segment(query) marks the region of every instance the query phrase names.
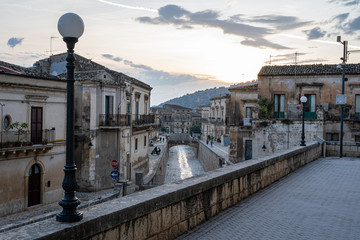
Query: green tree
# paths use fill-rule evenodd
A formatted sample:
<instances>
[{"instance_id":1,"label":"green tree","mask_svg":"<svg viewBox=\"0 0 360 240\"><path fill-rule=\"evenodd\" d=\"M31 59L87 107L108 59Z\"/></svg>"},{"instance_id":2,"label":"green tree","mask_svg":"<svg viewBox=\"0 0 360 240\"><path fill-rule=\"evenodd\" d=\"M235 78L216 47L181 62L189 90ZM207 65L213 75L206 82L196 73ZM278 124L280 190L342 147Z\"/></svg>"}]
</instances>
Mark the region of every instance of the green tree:
<instances>
[{"instance_id":1,"label":"green tree","mask_svg":"<svg viewBox=\"0 0 360 240\"><path fill-rule=\"evenodd\" d=\"M193 131L195 133L200 133L201 131L201 123L197 123L199 124L196 124L190 127L190 132L192 135Z\"/></svg>"},{"instance_id":2,"label":"green tree","mask_svg":"<svg viewBox=\"0 0 360 240\"><path fill-rule=\"evenodd\" d=\"M273 106L273 102L266 98L260 98L257 106L259 110L259 119L269 119L270 117Z\"/></svg>"},{"instance_id":3,"label":"green tree","mask_svg":"<svg viewBox=\"0 0 360 240\"><path fill-rule=\"evenodd\" d=\"M28 128L28 124L23 122L24 123L20 123L17 121L15 122L10 125L10 129L16 129L17 131L18 138L18 142L20 142L20 135L24 134L25 133L25 129Z\"/></svg>"}]
</instances>

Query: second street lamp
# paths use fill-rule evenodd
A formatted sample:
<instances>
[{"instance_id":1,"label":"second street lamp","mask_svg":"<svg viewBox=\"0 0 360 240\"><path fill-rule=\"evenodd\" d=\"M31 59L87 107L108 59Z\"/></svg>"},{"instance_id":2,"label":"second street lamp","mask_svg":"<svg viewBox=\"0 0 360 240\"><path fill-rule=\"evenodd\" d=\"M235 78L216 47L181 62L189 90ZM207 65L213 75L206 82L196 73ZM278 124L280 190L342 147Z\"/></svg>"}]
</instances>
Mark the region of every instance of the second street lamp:
<instances>
[{"instance_id":1,"label":"second street lamp","mask_svg":"<svg viewBox=\"0 0 360 240\"><path fill-rule=\"evenodd\" d=\"M76 198L75 193L77 186L75 174L76 170L76 166L74 162L74 80L75 61L74 52L75 44L84 31L84 24L82 19L77 15L73 13L67 13L60 17L58 24L59 33L63 36L63 39L66 44L68 49L66 58L67 64L66 66L67 70L67 118L66 141L66 163L64 167L65 176L62 185L65 192L63 199L58 203L64 210L56 215L56 220L60 222L75 222L79 221L83 218L83 214L77 211L77 207L81 202Z\"/></svg>"},{"instance_id":2,"label":"second street lamp","mask_svg":"<svg viewBox=\"0 0 360 240\"><path fill-rule=\"evenodd\" d=\"M301 142L300 146L306 146L305 141L305 129L304 125L305 126L304 122L305 116L305 103L307 102L307 98L306 96L302 96L300 99L300 100L302 104L302 127Z\"/></svg>"}]
</instances>

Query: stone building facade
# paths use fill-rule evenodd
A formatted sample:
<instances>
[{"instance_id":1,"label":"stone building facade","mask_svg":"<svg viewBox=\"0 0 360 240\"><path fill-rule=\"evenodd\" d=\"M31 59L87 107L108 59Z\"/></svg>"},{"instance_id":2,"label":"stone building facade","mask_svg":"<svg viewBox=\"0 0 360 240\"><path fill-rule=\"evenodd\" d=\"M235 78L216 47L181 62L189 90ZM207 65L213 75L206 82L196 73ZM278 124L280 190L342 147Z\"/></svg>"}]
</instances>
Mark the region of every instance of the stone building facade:
<instances>
[{"instance_id":1,"label":"stone building facade","mask_svg":"<svg viewBox=\"0 0 360 240\"><path fill-rule=\"evenodd\" d=\"M228 145L224 142L229 142L223 139L229 138L228 117L229 105L230 95L226 94L227 95L220 95L210 98L210 106L204 106L202 114L205 118L208 114L208 117L203 119L202 124L202 139L205 141L209 139L214 139L212 140L220 142L224 145Z\"/></svg>"},{"instance_id":2,"label":"stone building facade","mask_svg":"<svg viewBox=\"0 0 360 240\"><path fill-rule=\"evenodd\" d=\"M341 70L335 65L320 65L265 66L259 71L257 83L253 85L253 89L242 87L230 89L231 95L231 107L230 128L231 144L229 157L231 161L236 162L266 155L300 145L302 129L302 114L304 109L305 123L305 138L307 142L314 141L318 137L335 144L339 144L340 136L340 105L336 105L336 96L341 94L342 82ZM347 102L344 106L344 131L343 140L345 145L360 142L360 64L346 64L346 72L345 93ZM300 101L301 96L306 96L308 100L303 107ZM247 118L251 117L250 124ZM247 98L244 102L241 98Z\"/></svg>"},{"instance_id":3,"label":"stone building facade","mask_svg":"<svg viewBox=\"0 0 360 240\"><path fill-rule=\"evenodd\" d=\"M0 61L0 105L1 109L0 172L0 216L22 211L34 205L53 203L59 201L63 195L62 183L64 176L63 170L65 163L66 87L66 83L58 78L45 73L39 73L31 69L18 66ZM11 129L11 125L17 122L25 127L17 131L15 128Z\"/></svg>"},{"instance_id":4,"label":"stone building facade","mask_svg":"<svg viewBox=\"0 0 360 240\"><path fill-rule=\"evenodd\" d=\"M172 133L176 134L181 133L190 133L190 127L199 122L201 118L199 114L193 112L191 108L186 108L178 105L168 104L164 104L161 108L157 107L152 110L159 115L159 121L161 125L161 129L167 133Z\"/></svg>"},{"instance_id":5,"label":"stone building facade","mask_svg":"<svg viewBox=\"0 0 360 240\"><path fill-rule=\"evenodd\" d=\"M116 71L111 70L79 55L75 55L76 59L75 68L75 134L76 141L75 150L75 161L78 169L76 173L77 179L80 189L93 191L113 187L114 181L110 175L113 170L119 171L119 181L127 181L127 185L134 186L135 182L135 172L146 174L149 170L149 161L148 150L154 124L154 116L150 114L150 101L151 87L143 82ZM66 64L66 54L64 53L39 61L36 65L39 71L48 71L54 74L62 73L58 76L65 79L64 68ZM115 170L110 163L114 160L118 161L118 166Z\"/></svg>"},{"instance_id":6,"label":"stone building facade","mask_svg":"<svg viewBox=\"0 0 360 240\"><path fill-rule=\"evenodd\" d=\"M258 99L258 81L251 81L253 82L248 82L230 86L229 89L230 93L229 120L230 142L229 151L229 160L233 162L238 162L240 158L246 160L252 158L252 145L253 141L252 137L252 121L255 116Z\"/></svg>"}]
</instances>

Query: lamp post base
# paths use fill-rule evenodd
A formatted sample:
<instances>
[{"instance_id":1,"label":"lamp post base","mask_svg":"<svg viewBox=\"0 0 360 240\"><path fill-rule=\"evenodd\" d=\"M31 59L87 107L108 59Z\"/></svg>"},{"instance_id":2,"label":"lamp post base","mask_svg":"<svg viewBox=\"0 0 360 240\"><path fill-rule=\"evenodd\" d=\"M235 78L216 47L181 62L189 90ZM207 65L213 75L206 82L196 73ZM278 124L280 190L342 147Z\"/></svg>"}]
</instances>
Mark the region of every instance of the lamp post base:
<instances>
[{"instance_id":1,"label":"lamp post base","mask_svg":"<svg viewBox=\"0 0 360 240\"><path fill-rule=\"evenodd\" d=\"M83 216L83 214L78 211L77 211L76 207L80 204L80 201L78 199L72 200L64 200L64 199L59 202L59 205L63 206L63 211L57 214L56 217L56 221L61 222L76 222L82 220Z\"/></svg>"}]
</instances>

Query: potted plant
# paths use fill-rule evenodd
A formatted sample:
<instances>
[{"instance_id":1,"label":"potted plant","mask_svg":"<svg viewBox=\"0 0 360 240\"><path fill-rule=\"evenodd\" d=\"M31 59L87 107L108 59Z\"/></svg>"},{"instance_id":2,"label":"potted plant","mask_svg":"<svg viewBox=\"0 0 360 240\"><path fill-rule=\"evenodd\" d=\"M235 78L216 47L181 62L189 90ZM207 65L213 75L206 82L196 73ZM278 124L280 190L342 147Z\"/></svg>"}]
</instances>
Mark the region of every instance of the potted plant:
<instances>
[{"instance_id":1,"label":"potted plant","mask_svg":"<svg viewBox=\"0 0 360 240\"><path fill-rule=\"evenodd\" d=\"M28 124L23 122L24 123L20 123L18 121L14 122L14 123L10 125L10 129L16 129L17 131L18 138L17 142L20 142L21 144L20 139L20 135L24 134L25 133L25 129L28 128Z\"/></svg>"}]
</instances>

